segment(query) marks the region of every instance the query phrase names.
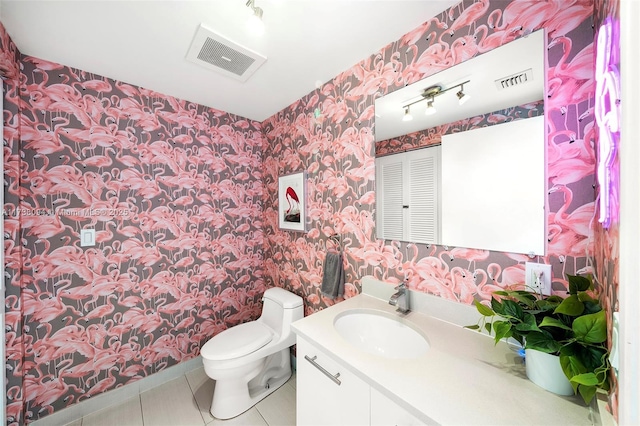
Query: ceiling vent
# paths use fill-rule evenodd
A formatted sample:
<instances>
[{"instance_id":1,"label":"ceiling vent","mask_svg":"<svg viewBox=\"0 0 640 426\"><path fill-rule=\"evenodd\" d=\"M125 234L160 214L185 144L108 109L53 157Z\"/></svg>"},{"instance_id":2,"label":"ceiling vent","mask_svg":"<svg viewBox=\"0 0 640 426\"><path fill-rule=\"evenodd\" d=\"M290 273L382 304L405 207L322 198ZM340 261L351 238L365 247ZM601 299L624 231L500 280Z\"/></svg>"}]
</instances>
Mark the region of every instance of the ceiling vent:
<instances>
[{"instance_id":1,"label":"ceiling vent","mask_svg":"<svg viewBox=\"0 0 640 426\"><path fill-rule=\"evenodd\" d=\"M498 89L501 90L524 84L533 80L532 68L503 78L494 81Z\"/></svg>"},{"instance_id":2,"label":"ceiling vent","mask_svg":"<svg viewBox=\"0 0 640 426\"><path fill-rule=\"evenodd\" d=\"M193 41L187 54L187 59L195 63L222 74L240 81L244 82L265 62L267 58L251 50L239 45L208 29L201 24L198 29Z\"/></svg>"}]
</instances>

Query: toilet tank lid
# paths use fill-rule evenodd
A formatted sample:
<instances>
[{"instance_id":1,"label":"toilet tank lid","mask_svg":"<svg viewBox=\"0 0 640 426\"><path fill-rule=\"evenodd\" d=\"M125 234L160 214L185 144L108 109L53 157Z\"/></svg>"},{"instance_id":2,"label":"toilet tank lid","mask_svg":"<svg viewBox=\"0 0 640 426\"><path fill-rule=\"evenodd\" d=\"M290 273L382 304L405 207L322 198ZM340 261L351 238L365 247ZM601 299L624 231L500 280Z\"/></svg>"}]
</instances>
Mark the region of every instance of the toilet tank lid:
<instances>
[{"instance_id":1,"label":"toilet tank lid","mask_svg":"<svg viewBox=\"0 0 640 426\"><path fill-rule=\"evenodd\" d=\"M273 334L270 328L258 321L253 321L234 326L227 329L210 339L201 349L201 354L203 358L211 360L226 360L241 357L257 350L264 346L272 340Z\"/></svg>"},{"instance_id":2,"label":"toilet tank lid","mask_svg":"<svg viewBox=\"0 0 640 426\"><path fill-rule=\"evenodd\" d=\"M269 299L279 304L286 309L296 308L297 307L302 306L303 301L301 297L294 294L288 291L278 287L274 287L266 290L263 297Z\"/></svg>"}]
</instances>

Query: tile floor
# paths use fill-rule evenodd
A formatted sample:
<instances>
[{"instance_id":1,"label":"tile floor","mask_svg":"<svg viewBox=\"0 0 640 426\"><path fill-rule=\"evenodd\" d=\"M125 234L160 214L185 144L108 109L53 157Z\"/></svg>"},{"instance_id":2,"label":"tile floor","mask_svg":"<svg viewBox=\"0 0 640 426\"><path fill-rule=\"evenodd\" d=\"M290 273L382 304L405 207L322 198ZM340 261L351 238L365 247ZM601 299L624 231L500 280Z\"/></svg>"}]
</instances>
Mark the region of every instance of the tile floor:
<instances>
[{"instance_id":1,"label":"tile floor","mask_svg":"<svg viewBox=\"0 0 640 426\"><path fill-rule=\"evenodd\" d=\"M249 410L236 418L224 421L213 418L209 412L214 386L214 382L206 376L203 367L187 373L181 377L145 392L121 404L93 413L67 425L68 426L196 426L240 425L245 426L265 426L296 425L296 378L295 373L287 383Z\"/></svg>"}]
</instances>

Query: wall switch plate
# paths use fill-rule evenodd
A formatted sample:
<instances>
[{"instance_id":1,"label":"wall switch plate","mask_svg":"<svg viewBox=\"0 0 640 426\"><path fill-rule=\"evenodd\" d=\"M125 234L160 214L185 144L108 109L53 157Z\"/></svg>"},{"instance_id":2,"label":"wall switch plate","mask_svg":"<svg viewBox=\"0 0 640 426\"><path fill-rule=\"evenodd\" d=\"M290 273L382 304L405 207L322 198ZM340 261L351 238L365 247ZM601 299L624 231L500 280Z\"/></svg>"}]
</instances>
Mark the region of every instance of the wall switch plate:
<instances>
[{"instance_id":1,"label":"wall switch plate","mask_svg":"<svg viewBox=\"0 0 640 426\"><path fill-rule=\"evenodd\" d=\"M527 290L547 295L551 295L551 276L552 274L551 265L531 262L526 262L525 269L525 285Z\"/></svg>"},{"instance_id":2,"label":"wall switch plate","mask_svg":"<svg viewBox=\"0 0 640 426\"><path fill-rule=\"evenodd\" d=\"M83 247L95 246L95 229L82 229L80 233L80 246Z\"/></svg>"}]
</instances>

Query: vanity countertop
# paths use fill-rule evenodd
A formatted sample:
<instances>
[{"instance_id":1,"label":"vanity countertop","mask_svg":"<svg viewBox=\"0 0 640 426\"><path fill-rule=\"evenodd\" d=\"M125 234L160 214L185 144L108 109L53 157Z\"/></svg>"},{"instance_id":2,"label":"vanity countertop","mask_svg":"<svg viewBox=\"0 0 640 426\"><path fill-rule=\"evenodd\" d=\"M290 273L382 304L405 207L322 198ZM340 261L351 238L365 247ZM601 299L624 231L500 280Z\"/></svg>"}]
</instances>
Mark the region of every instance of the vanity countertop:
<instances>
[{"instance_id":1,"label":"vanity countertop","mask_svg":"<svg viewBox=\"0 0 640 426\"><path fill-rule=\"evenodd\" d=\"M494 345L493 338L421 313L411 312L400 317L422 331L427 337L430 347L426 354L416 359L388 359L362 352L349 344L337 333L333 326L336 316L345 311L356 309L373 309L401 316L385 301L363 293L293 323L295 333L322 348L350 371L427 424L458 425L484 424L489 425L591 425L593 414L578 396L564 397L547 392L528 380L520 357L503 342Z\"/></svg>"}]
</instances>

